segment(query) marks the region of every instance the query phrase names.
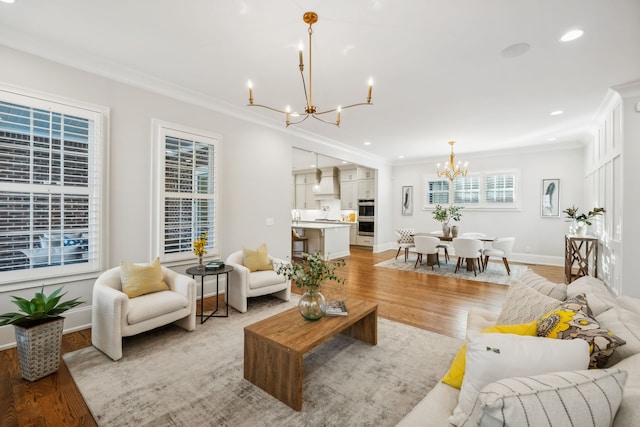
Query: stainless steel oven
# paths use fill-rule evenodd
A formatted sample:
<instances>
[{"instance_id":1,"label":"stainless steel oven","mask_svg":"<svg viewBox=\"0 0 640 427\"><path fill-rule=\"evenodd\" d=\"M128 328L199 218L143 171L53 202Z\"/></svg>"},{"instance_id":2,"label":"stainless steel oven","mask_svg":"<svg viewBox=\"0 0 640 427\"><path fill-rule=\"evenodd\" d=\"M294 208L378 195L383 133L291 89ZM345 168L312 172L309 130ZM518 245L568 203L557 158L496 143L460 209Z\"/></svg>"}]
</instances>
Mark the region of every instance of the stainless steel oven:
<instances>
[{"instance_id":1,"label":"stainless steel oven","mask_svg":"<svg viewBox=\"0 0 640 427\"><path fill-rule=\"evenodd\" d=\"M358 199L358 220L366 219L365 220L369 219L373 220L375 217L375 199Z\"/></svg>"},{"instance_id":2,"label":"stainless steel oven","mask_svg":"<svg viewBox=\"0 0 640 427\"><path fill-rule=\"evenodd\" d=\"M373 219L369 220L367 219L363 220L359 219L358 224L358 235L365 236L373 236L374 234L374 230L375 222Z\"/></svg>"}]
</instances>

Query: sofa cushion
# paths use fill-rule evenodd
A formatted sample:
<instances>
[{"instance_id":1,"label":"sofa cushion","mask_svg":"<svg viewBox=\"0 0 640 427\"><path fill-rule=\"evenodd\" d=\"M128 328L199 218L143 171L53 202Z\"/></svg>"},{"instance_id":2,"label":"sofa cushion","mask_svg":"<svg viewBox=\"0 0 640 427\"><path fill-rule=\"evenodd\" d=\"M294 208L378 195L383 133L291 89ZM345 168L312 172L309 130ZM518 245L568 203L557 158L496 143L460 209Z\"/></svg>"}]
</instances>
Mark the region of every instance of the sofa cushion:
<instances>
[{"instance_id":1,"label":"sofa cushion","mask_svg":"<svg viewBox=\"0 0 640 427\"><path fill-rule=\"evenodd\" d=\"M127 323L131 325L145 321L150 319L154 319L165 314L170 313L188 307L189 301L185 296L173 291L162 291L148 294L129 300L129 308L127 314Z\"/></svg>"},{"instance_id":2,"label":"sofa cushion","mask_svg":"<svg viewBox=\"0 0 640 427\"><path fill-rule=\"evenodd\" d=\"M465 375L459 397L458 404L449 420L453 424L458 426L467 425L471 413L478 394L482 388L488 384L501 379L516 376L528 376L560 371L581 370L587 369L589 362L589 347L585 340L556 340L536 337L505 334L468 332L469 340L467 344Z\"/></svg>"},{"instance_id":3,"label":"sofa cushion","mask_svg":"<svg viewBox=\"0 0 640 427\"><path fill-rule=\"evenodd\" d=\"M149 264L138 264L125 262L121 262L120 275L121 276L122 290L129 298L133 298L150 293L168 290L171 288L163 281L163 274L159 258L157 258Z\"/></svg>"},{"instance_id":4,"label":"sofa cushion","mask_svg":"<svg viewBox=\"0 0 640 427\"><path fill-rule=\"evenodd\" d=\"M567 285L567 298L570 298L580 294L585 294L585 295L593 316L597 316L607 310L616 306L615 298L611 294L605 284L600 280L590 276L584 276Z\"/></svg>"},{"instance_id":5,"label":"sofa cushion","mask_svg":"<svg viewBox=\"0 0 640 427\"><path fill-rule=\"evenodd\" d=\"M512 280L496 324L500 325L511 324L518 324L530 322L534 320L538 320L542 315L558 305L558 300L544 295L526 285L518 280Z\"/></svg>"},{"instance_id":6,"label":"sofa cushion","mask_svg":"<svg viewBox=\"0 0 640 427\"><path fill-rule=\"evenodd\" d=\"M273 266L269 259L268 252L266 244L262 244L257 250L255 250L244 248L243 251L243 265L248 268L251 272L269 270L273 270Z\"/></svg>"},{"instance_id":7,"label":"sofa cushion","mask_svg":"<svg viewBox=\"0 0 640 427\"><path fill-rule=\"evenodd\" d=\"M286 277L278 275L275 271L271 270L269 271L258 271L251 273L251 278L249 284L249 289L259 289L265 287L282 283L286 282Z\"/></svg>"},{"instance_id":8,"label":"sofa cushion","mask_svg":"<svg viewBox=\"0 0 640 427\"><path fill-rule=\"evenodd\" d=\"M590 351L590 368L603 368L616 347L625 344L625 341L606 329L601 328L599 323L590 315L591 312L584 293L568 299L557 307L542 316L538 324L538 336L566 340L581 339L589 343Z\"/></svg>"},{"instance_id":9,"label":"sofa cushion","mask_svg":"<svg viewBox=\"0 0 640 427\"><path fill-rule=\"evenodd\" d=\"M620 296L616 298L616 304L625 309L633 312L640 315L640 299L630 297L626 296Z\"/></svg>"},{"instance_id":10,"label":"sofa cushion","mask_svg":"<svg viewBox=\"0 0 640 427\"><path fill-rule=\"evenodd\" d=\"M466 343L464 343L453 360L448 371L442 379L442 382L460 390L464 376L466 361ZM487 333L504 333L528 336L536 336L537 327L537 322L533 321L525 324L507 325L497 325L483 329L482 332Z\"/></svg>"},{"instance_id":11,"label":"sofa cushion","mask_svg":"<svg viewBox=\"0 0 640 427\"><path fill-rule=\"evenodd\" d=\"M565 300L567 296L567 285L563 283L556 283L551 281L529 269L528 269L517 279L519 280L529 287L545 295L558 300Z\"/></svg>"},{"instance_id":12,"label":"sofa cushion","mask_svg":"<svg viewBox=\"0 0 640 427\"><path fill-rule=\"evenodd\" d=\"M611 426L621 403L623 395L623 387L627 378L627 372L618 369L608 370L589 370L553 373L528 377L518 377L506 378L490 384L483 388L479 394L472 413L470 425L493 426L546 426L552 424L565 426Z\"/></svg>"},{"instance_id":13,"label":"sofa cushion","mask_svg":"<svg viewBox=\"0 0 640 427\"><path fill-rule=\"evenodd\" d=\"M615 332L615 334L626 342L624 346L617 347L609 359L606 366L610 366L632 355L640 352L640 315L620 307L615 307L595 317L603 329Z\"/></svg>"}]
</instances>

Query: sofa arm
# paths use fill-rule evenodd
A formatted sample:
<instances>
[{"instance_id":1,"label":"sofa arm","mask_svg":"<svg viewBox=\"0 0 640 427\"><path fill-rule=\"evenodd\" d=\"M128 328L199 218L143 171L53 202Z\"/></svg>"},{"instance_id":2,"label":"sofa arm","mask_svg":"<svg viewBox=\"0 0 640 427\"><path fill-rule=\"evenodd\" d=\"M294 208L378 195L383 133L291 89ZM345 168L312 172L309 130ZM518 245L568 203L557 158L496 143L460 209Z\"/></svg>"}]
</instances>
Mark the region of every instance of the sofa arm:
<instances>
[{"instance_id":1,"label":"sofa arm","mask_svg":"<svg viewBox=\"0 0 640 427\"><path fill-rule=\"evenodd\" d=\"M486 310L478 308L473 308L469 310L467 317L467 331L475 331L479 332L488 327L494 326L499 316L499 314Z\"/></svg>"},{"instance_id":2,"label":"sofa arm","mask_svg":"<svg viewBox=\"0 0 640 427\"><path fill-rule=\"evenodd\" d=\"M94 284L92 306L92 344L106 354L113 360L119 360L122 356L122 313L128 311L128 303L129 299L126 294L118 290L105 285L100 284L100 277Z\"/></svg>"}]
</instances>

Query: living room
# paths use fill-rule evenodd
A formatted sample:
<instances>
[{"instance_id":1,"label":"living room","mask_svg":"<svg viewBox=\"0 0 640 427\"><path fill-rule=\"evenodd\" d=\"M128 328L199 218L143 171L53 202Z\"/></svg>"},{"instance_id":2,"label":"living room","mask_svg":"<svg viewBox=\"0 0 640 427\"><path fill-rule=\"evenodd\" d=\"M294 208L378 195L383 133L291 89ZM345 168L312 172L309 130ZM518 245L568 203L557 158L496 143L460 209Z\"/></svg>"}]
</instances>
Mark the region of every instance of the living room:
<instances>
[{"instance_id":1,"label":"living room","mask_svg":"<svg viewBox=\"0 0 640 427\"><path fill-rule=\"evenodd\" d=\"M226 82L238 88L237 102L224 108L211 97L125 70L105 61L96 61L78 51L61 52L55 39L47 40L48 34L21 35L11 24L10 6L19 6L19 1L14 5L1 4L2 30L0 81L2 89L33 96L42 94L63 102L70 101L107 108L105 131L108 136L104 159L105 180L99 271L117 265L122 261L147 262L157 256L154 166L154 119L221 135L218 187L219 192L218 231L210 258L224 258L234 251L266 242L271 252L285 258L290 251L290 192L292 147L313 151L376 169L378 175L376 251L388 250L395 245L394 228L411 226L424 232L439 228L430 211L416 205L413 216L401 215L401 187L411 185L416 193L421 192L423 175L434 173L436 163L444 161L448 153L445 139L440 142L439 152L403 162L380 156L300 130L284 129L247 112L244 82ZM564 253L563 238L570 225L560 217L543 219L540 215L541 180L549 178L559 179L561 209L576 205L585 211L599 205L608 209L602 221L604 277L614 292L640 298L640 287L636 282L634 264L640 250L628 236L640 236L640 226L633 215L640 209L640 197L633 187L635 167L639 160L640 116L635 107L640 100L639 74L604 89L589 120L592 132L559 146L545 144L512 150L506 142L501 149L483 153L480 147L466 148L461 140L456 147L458 159L469 162L470 172L508 168L520 170L520 209L504 212L467 209L463 215L462 229L500 236L517 236L516 260L562 265ZM70 295L90 302L96 273L69 277L40 277L19 281L1 280L0 312L13 311L10 295L28 296L43 283L49 292L63 284ZM88 303L70 312L64 325L67 332L85 328L91 325L91 307ZM631 53L623 66L639 69L638 24L622 37ZM610 19L637 22L637 3L621 1L607 7L621 9ZM11 347L15 340L11 327L0 328L0 349ZM391 98L390 82L381 82L374 89L374 98L380 92ZM138 46L139 55L162 54L162 47ZM298 8L293 8L291 21L304 33ZM180 271L195 263L195 258L171 265ZM355 113L353 121L367 122L367 110ZM348 129L348 117L345 112L342 127ZM518 99L513 109L528 101ZM281 63L282 68L290 69L288 61Z\"/></svg>"}]
</instances>

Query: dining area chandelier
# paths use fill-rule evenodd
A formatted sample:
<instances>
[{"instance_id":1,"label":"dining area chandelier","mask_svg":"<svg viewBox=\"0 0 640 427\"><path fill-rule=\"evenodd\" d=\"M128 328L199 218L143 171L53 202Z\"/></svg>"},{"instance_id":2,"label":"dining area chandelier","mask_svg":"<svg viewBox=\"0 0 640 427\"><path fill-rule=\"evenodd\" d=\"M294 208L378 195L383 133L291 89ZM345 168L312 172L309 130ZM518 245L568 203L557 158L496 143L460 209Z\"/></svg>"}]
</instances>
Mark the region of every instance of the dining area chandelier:
<instances>
[{"instance_id":1,"label":"dining area chandelier","mask_svg":"<svg viewBox=\"0 0 640 427\"><path fill-rule=\"evenodd\" d=\"M304 47L301 41L298 48L299 65L299 70L301 75L303 91L306 104L302 112L298 111L291 111L289 105L283 110L262 104L254 103L253 84L251 80L248 81L249 95L249 107L259 107L268 109L285 115L285 121L286 127L301 123L310 117L331 125L340 126L341 118L341 111L352 107L368 105L373 105L371 101L373 81L371 77L369 78L367 96L365 102L356 103L344 106L339 105L335 108L324 110L320 110L313 102L312 46L313 25L318 21L318 15L314 12L306 12L303 16L303 20L308 26L308 79L305 79L303 55ZM332 113L336 113L333 120L321 117Z\"/></svg>"},{"instance_id":2,"label":"dining area chandelier","mask_svg":"<svg viewBox=\"0 0 640 427\"><path fill-rule=\"evenodd\" d=\"M440 169L440 163L437 163L437 176L439 177L448 178L451 182L457 177L461 176L463 177L467 175L467 168L468 162L465 162L463 166L459 160L457 164L455 162L455 156L453 148L455 141L451 141L448 143L451 147L451 151L449 156L449 160L448 164L445 164L443 170Z\"/></svg>"}]
</instances>

